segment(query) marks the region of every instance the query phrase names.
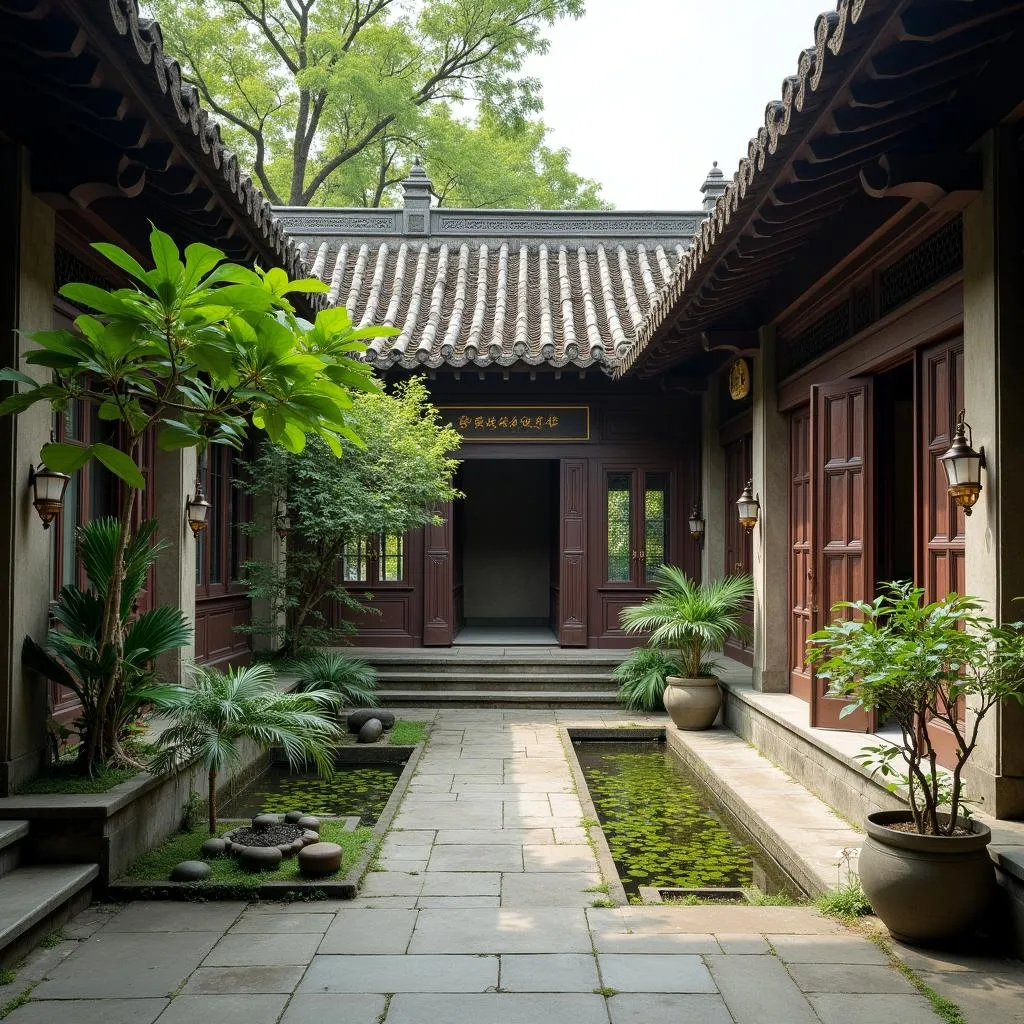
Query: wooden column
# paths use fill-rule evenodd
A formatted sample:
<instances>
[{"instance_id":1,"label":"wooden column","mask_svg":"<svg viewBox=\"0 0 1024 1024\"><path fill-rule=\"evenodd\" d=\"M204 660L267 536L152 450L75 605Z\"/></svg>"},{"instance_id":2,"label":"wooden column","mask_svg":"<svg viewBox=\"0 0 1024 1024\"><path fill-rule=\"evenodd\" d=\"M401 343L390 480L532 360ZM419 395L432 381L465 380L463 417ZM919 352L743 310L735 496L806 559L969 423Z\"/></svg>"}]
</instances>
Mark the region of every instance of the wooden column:
<instances>
[{"instance_id":1,"label":"wooden column","mask_svg":"<svg viewBox=\"0 0 1024 1024\"><path fill-rule=\"evenodd\" d=\"M558 635L561 646L587 646L587 618L588 592L586 538L587 534L587 464L585 460L562 460L560 476L560 589Z\"/></svg>"},{"instance_id":2,"label":"wooden column","mask_svg":"<svg viewBox=\"0 0 1024 1024\"><path fill-rule=\"evenodd\" d=\"M437 511L442 520L439 525L427 525L424 529L424 576L423 580L424 608L423 646L451 646L454 631L453 570L452 546L453 542L452 513L452 503L448 502L438 507Z\"/></svg>"}]
</instances>

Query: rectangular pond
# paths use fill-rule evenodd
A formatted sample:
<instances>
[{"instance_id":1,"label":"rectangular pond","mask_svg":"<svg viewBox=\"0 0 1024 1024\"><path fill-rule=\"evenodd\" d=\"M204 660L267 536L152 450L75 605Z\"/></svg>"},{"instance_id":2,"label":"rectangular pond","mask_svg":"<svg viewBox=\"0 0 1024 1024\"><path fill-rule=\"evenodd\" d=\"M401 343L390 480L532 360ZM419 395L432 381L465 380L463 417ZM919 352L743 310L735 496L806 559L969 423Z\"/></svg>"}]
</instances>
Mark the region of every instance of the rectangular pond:
<instances>
[{"instance_id":1,"label":"rectangular pond","mask_svg":"<svg viewBox=\"0 0 1024 1024\"><path fill-rule=\"evenodd\" d=\"M314 772L291 772L287 765L273 764L225 801L219 811L223 818L247 818L260 813L285 813L294 809L318 816L333 817L359 816L361 826L375 826L404 768L404 762L372 764L339 764L332 779L324 779Z\"/></svg>"},{"instance_id":2,"label":"rectangular pond","mask_svg":"<svg viewBox=\"0 0 1024 1024\"><path fill-rule=\"evenodd\" d=\"M729 890L741 898L740 890L756 890L767 895L783 894L797 899L802 895L793 882L757 844L756 840L714 797L665 745L664 740L623 740L621 732L606 740L575 739L572 744L623 886L630 897L640 897L640 888L726 891L708 892L707 897L729 898Z\"/></svg>"}]
</instances>

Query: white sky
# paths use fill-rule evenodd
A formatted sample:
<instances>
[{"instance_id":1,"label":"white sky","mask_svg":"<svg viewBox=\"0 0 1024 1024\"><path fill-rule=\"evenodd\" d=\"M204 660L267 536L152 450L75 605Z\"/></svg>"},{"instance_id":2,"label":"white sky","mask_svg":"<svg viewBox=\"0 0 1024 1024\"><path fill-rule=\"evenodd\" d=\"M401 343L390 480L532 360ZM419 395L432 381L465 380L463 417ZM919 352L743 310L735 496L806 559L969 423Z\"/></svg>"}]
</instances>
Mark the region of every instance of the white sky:
<instances>
[{"instance_id":1,"label":"white sky","mask_svg":"<svg viewBox=\"0 0 1024 1024\"><path fill-rule=\"evenodd\" d=\"M820 12L834 8L834 0L587 0L584 18L559 24L549 31L550 51L529 63L528 72L542 80L550 145L570 148L572 170L602 182L604 198L621 210L700 209L700 185L715 159L729 180L763 118L767 101L780 98L783 78L794 73L801 49L812 47L814 21Z\"/></svg>"}]
</instances>

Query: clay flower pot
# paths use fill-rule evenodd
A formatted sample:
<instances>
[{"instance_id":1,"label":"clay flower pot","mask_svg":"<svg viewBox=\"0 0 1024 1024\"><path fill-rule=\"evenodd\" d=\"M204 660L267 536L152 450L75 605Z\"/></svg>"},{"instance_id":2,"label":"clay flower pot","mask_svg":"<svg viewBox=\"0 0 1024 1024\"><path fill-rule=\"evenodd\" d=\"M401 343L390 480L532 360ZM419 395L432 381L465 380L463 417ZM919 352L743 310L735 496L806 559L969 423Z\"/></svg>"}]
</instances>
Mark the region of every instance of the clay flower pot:
<instances>
[{"instance_id":1,"label":"clay flower pot","mask_svg":"<svg viewBox=\"0 0 1024 1024\"><path fill-rule=\"evenodd\" d=\"M991 840L990 828L974 819L963 821L972 834L961 836L935 836L897 830L887 826L912 821L910 811L878 811L867 816L866 827L868 836L862 848L858 866L861 883L874 911L896 939L915 945L939 945L971 931L985 916L995 892L994 866L985 848Z\"/></svg>"},{"instance_id":2,"label":"clay flower pot","mask_svg":"<svg viewBox=\"0 0 1024 1024\"><path fill-rule=\"evenodd\" d=\"M697 730L709 728L714 722L722 703L722 694L716 677L685 678L668 675L664 692L664 702L666 710L677 728L683 730Z\"/></svg>"}]
</instances>

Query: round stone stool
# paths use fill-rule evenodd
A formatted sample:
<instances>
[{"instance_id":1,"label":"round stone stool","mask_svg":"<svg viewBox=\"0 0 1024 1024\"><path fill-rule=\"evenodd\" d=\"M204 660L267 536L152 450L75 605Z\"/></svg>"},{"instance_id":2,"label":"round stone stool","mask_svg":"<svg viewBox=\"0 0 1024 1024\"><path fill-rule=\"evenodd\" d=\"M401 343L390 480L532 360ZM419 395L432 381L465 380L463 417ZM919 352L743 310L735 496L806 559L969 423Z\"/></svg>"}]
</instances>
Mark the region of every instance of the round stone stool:
<instances>
[{"instance_id":1,"label":"round stone stool","mask_svg":"<svg viewBox=\"0 0 1024 1024\"><path fill-rule=\"evenodd\" d=\"M307 877L323 877L334 873L341 869L342 855L342 848L337 844L325 842L318 842L305 847L298 854L300 873Z\"/></svg>"},{"instance_id":2,"label":"round stone stool","mask_svg":"<svg viewBox=\"0 0 1024 1024\"><path fill-rule=\"evenodd\" d=\"M273 871L279 868L283 858L282 851L277 847L259 847L241 846L236 844L233 851L234 855L238 858L240 865L247 870L254 872Z\"/></svg>"},{"instance_id":3,"label":"round stone stool","mask_svg":"<svg viewBox=\"0 0 1024 1024\"><path fill-rule=\"evenodd\" d=\"M191 860L179 863L171 870L170 880L182 882L200 881L209 877L212 872L210 865L202 861Z\"/></svg>"}]
</instances>

